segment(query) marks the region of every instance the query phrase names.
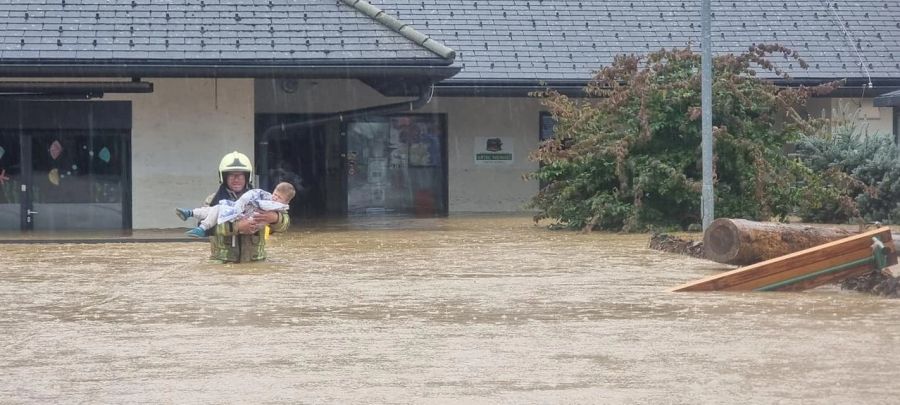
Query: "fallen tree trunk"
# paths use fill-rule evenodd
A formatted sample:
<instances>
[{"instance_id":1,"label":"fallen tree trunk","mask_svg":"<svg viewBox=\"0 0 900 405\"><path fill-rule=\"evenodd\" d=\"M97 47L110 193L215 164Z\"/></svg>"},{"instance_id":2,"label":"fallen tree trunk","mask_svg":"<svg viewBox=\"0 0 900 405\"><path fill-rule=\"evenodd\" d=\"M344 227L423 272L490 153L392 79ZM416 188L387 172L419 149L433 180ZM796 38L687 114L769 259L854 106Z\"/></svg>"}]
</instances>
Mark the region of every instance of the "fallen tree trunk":
<instances>
[{"instance_id":1,"label":"fallen tree trunk","mask_svg":"<svg viewBox=\"0 0 900 405\"><path fill-rule=\"evenodd\" d=\"M747 265L774 258L850 236L858 233L848 229L749 221L740 219L719 218L712 222L704 233L703 242L703 250L706 258L720 263L738 265Z\"/></svg>"}]
</instances>

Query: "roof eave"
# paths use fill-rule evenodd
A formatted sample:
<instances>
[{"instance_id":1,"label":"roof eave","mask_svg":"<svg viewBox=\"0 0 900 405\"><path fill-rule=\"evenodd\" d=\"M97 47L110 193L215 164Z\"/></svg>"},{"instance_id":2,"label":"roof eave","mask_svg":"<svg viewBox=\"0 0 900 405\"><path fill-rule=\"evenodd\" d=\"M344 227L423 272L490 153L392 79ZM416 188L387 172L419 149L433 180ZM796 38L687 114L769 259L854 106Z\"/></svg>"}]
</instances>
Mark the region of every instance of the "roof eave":
<instances>
[{"instance_id":1,"label":"roof eave","mask_svg":"<svg viewBox=\"0 0 900 405\"><path fill-rule=\"evenodd\" d=\"M346 78L367 79L391 77L404 77L437 82L451 77L460 71L460 67L431 61L413 60L384 60L316 63L308 62L296 63L248 61L149 61L127 60L88 61L80 60L58 61L34 60L7 60L0 60L0 77L117 77L242 78Z\"/></svg>"},{"instance_id":2,"label":"roof eave","mask_svg":"<svg viewBox=\"0 0 900 405\"><path fill-rule=\"evenodd\" d=\"M439 96L452 97L527 97L531 92L553 89L568 96L585 97L584 88L590 80L532 80L510 79L460 79L450 78L439 83L435 89L435 94ZM861 90L869 97L875 96L897 89L900 85L900 77L872 77L871 81L872 87L868 87L870 82L868 78L846 78L843 86L829 95L833 97L842 97L846 94L854 94L858 96ZM774 79L765 79L780 87L813 86L842 79L831 77L810 78Z\"/></svg>"},{"instance_id":3,"label":"roof eave","mask_svg":"<svg viewBox=\"0 0 900 405\"><path fill-rule=\"evenodd\" d=\"M900 107L900 89L874 98L873 103L874 107Z\"/></svg>"}]
</instances>

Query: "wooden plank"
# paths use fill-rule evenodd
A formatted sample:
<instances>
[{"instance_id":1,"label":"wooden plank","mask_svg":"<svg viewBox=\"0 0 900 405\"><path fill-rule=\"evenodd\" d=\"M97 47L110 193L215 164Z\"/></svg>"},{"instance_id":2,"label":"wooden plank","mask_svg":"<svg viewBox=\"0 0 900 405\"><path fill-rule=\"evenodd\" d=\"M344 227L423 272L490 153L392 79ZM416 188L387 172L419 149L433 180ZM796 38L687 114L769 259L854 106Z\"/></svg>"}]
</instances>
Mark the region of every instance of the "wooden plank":
<instances>
[{"instance_id":1,"label":"wooden plank","mask_svg":"<svg viewBox=\"0 0 900 405\"><path fill-rule=\"evenodd\" d=\"M828 263L834 261L835 265L848 262L871 254L871 249L867 246L860 249L850 250L838 256L808 255L792 262L796 267L785 267L786 261L772 260L749 266L743 267L721 275L708 277L705 290L750 290L799 275L815 271L818 269L830 267ZM790 265L791 261L786 263Z\"/></svg>"},{"instance_id":2,"label":"wooden plank","mask_svg":"<svg viewBox=\"0 0 900 405\"><path fill-rule=\"evenodd\" d=\"M854 259L871 255L872 237L876 236L884 243L889 260L888 264L897 262L896 254L892 240L890 227L876 229L814 247L709 277L674 288L670 291L752 290L756 288L850 262ZM820 285L814 280L806 280L803 285ZM854 268L849 271L840 271L838 275L842 273L855 274ZM830 276L826 278L831 281L836 280L836 276ZM864 266L870 268L875 266Z\"/></svg>"},{"instance_id":3,"label":"wooden plank","mask_svg":"<svg viewBox=\"0 0 900 405\"><path fill-rule=\"evenodd\" d=\"M777 273L758 277L739 284L734 284L724 289L727 290L751 290L773 284L782 281L812 273L825 269L837 266L857 260L866 258L872 256L872 250L869 246L865 248L853 251L848 251L836 256L829 257L824 260L803 264L798 263L798 267L789 268Z\"/></svg>"}]
</instances>

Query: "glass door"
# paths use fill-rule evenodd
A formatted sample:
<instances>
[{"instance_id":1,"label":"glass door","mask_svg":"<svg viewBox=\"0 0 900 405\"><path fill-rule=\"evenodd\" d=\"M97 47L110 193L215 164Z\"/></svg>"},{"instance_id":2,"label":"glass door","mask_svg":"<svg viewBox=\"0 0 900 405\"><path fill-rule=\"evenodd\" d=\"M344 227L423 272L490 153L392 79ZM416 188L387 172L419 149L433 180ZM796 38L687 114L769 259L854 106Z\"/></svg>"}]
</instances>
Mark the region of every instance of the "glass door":
<instances>
[{"instance_id":1,"label":"glass door","mask_svg":"<svg viewBox=\"0 0 900 405\"><path fill-rule=\"evenodd\" d=\"M346 128L347 146L346 160L347 192L347 212L352 215L391 214L412 214L418 216L447 215L446 132L442 115L410 114L362 119L348 123Z\"/></svg>"}]
</instances>

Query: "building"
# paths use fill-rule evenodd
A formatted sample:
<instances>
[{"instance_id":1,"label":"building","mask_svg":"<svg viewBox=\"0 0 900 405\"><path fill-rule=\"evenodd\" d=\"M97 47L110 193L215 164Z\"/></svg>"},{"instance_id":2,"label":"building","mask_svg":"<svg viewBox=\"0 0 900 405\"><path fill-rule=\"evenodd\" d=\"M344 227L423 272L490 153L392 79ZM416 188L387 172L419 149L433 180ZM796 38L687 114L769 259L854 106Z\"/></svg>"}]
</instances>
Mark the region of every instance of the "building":
<instances>
[{"instance_id":1,"label":"building","mask_svg":"<svg viewBox=\"0 0 900 405\"><path fill-rule=\"evenodd\" d=\"M259 186L268 187L279 178L293 181L305 189L292 204L292 215L306 218L394 213L429 216L460 212L518 212L539 187L521 176L537 167L526 155L552 131L552 122L529 92L550 86L576 96L595 70L611 62L614 55L699 44L700 1L522 1L298 0L171 0L167 1L26 0L0 5L0 180L0 229L161 228L184 226L172 213L173 206L194 206L216 188L218 159L236 149L253 157ZM810 114L828 115L850 104L872 132L897 133L900 79L900 4L884 0L844 2L796 1L712 2L714 53L740 52L755 43L780 43L799 52L809 65L806 70L785 59L792 80L777 82L786 86L846 79L846 88L810 104Z\"/></svg>"}]
</instances>

